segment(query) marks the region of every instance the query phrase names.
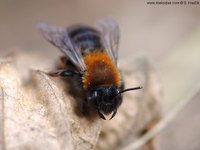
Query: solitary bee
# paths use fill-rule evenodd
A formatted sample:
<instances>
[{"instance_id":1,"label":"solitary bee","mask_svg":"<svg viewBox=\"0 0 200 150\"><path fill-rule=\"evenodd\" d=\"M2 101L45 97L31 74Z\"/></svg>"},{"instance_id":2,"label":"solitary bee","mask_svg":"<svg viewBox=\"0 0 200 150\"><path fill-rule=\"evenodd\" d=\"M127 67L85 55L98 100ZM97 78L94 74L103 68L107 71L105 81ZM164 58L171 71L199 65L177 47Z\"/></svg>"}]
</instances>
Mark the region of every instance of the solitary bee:
<instances>
[{"instance_id":1,"label":"solitary bee","mask_svg":"<svg viewBox=\"0 0 200 150\"><path fill-rule=\"evenodd\" d=\"M49 75L54 76L66 77L76 80L80 83L83 95L83 101L87 103L92 103L94 108L102 119L106 120L105 115L112 114L110 120L116 115L118 108L122 102L122 98L121 94L126 91L142 89L139 87L124 89L122 78L120 73L117 67L117 63L118 55L117 55L119 39L119 28L117 23L113 19L107 18L97 22L94 28L88 26L82 25L75 25L68 28L64 28L56 25L49 25L41 23L37 25L45 39L61 50L65 55L60 58L62 69L48 73Z\"/></svg>"}]
</instances>

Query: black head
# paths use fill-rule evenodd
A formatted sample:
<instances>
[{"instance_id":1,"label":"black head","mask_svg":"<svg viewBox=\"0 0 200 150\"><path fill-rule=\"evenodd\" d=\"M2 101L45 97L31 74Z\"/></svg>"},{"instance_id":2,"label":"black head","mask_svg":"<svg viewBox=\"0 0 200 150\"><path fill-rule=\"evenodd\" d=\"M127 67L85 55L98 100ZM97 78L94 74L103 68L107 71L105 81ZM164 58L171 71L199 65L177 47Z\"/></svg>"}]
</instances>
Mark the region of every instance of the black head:
<instances>
[{"instance_id":1,"label":"black head","mask_svg":"<svg viewBox=\"0 0 200 150\"><path fill-rule=\"evenodd\" d=\"M129 89L121 90L116 86L107 86L105 87L98 87L90 90L88 100L92 100L97 110L99 115L102 119L106 120L106 119L103 114L107 114L106 115L113 113L110 119L111 119L115 116L117 112L117 108L119 107L122 102L122 98L121 93L131 90L141 89L140 88L142 87L133 88Z\"/></svg>"},{"instance_id":2,"label":"black head","mask_svg":"<svg viewBox=\"0 0 200 150\"><path fill-rule=\"evenodd\" d=\"M112 119L116 113L118 108L122 101L122 98L120 94L118 96L118 94L120 90L115 86L109 86L105 87L98 87L94 89L91 90L90 93L89 99L92 100L93 100L94 103L96 108L97 108L99 116L103 119L105 119L104 115L102 114L106 114L107 115L112 113L113 111L113 114L111 118Z\"/></svg>"}]
</instances>

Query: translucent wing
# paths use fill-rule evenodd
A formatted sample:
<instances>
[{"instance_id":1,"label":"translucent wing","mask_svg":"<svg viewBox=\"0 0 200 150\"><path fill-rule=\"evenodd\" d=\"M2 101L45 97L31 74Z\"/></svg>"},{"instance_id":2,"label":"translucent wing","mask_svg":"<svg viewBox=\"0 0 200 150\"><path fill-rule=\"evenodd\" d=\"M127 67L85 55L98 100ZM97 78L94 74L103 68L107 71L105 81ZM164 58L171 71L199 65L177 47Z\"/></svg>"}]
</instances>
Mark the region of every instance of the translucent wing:
<instances>
[{"instance_id":1,"label":"translucent wing","mask_svg":"<svg viewBox=\"0 0 200 150\"><path fill-rule=\"evenodd\" d=\"M96 27L99 32L101 33L102 37L102 42L106 50L111 57L115 62L117 62L118 54L118 49L120 34L119 27L117 23L117 22L110 18L106 18L101 20L100 20L96 23Z\"/></svg>"},{"instance_id":2,"label":"translucent wing","mask_svg":"<svg viewBox=\"0 0 200 150\"><path fill-rule=\"evenodd\" d=\"M37 25L37 26L41 32L44 37L55 46L59 48L74 64L78 69L81 72L85 71L85 64L84 62L81 54L79 48L72 44L70 37L69 37L67 29L56 25L49 25L42 23L38 24Z\"/></svg>"}]
</instances>

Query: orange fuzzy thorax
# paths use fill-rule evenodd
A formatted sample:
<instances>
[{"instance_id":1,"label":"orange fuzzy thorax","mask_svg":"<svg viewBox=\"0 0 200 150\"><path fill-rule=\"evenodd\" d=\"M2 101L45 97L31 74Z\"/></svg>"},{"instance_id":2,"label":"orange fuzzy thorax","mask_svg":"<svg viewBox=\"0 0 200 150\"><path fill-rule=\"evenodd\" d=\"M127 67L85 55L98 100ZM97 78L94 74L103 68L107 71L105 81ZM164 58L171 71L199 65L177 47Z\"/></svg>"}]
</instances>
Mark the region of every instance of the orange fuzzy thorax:
<instances>
[{"instance_id":1,"label":"orange fuzzy thorax","mask_svg":"<svg viewBox=\"0 0 200 150\"><path fill-rule=\"evenodd\" d=\"M108 55L106 52L94 52L90 53L85 56L84 57L84 61L86 65L86 71L83 77L83 81L82 79L84 89L87 89L91 87L105 86L109 86L114 85L119 86L121 82L121 77L119 72L116 66L113 61Z\"/></svg>"}]
</instances>

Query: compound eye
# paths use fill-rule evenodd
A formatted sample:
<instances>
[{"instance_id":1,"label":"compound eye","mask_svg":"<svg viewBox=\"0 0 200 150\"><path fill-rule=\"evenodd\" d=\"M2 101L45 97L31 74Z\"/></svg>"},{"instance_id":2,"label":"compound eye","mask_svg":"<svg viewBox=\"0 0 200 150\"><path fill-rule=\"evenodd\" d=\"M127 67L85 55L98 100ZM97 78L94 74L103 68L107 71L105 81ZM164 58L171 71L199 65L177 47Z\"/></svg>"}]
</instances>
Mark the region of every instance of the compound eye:
<instances>
[{"instance_id":1,"label":"compound eye","mask_svg":"<svg viewBox=\"0 0 200 150\"><path fill-rule=\"evenodd\" d=\"M115 87L111 87L110 90L110 91L112 94L113 95L117 95L119 93L119 89Z\"/></svg>"},{"instance_id":2,"label":"compound eye","mask_svg":"<svg viewBox=\"0 0 200 150\"><path fill-rule=\"evenodd\" d=\"M117 95L120 91L119 88L118 90L117 88Z\"/></svg>"},{"instance_id":3,"label":"compound eye","mask_svg":"<svg viewBox=\"0 0 200 150\"><path fill-rule=\"evenodd\" d=\"M95 100L96 99L98 95L97 96L97 91L93 91L91 94L91 96L87 97L87 100Z\"/></svg>"},{"instance_id":4,"label":"compound eye","mask_svg":"<svg viewBox=\"0 0 200 150\"><path fill-rule=\"evenodd\" d=\"M97 97L97 91L94 91L92 96L95 97Z\"/></svg>"}]
</instances>

